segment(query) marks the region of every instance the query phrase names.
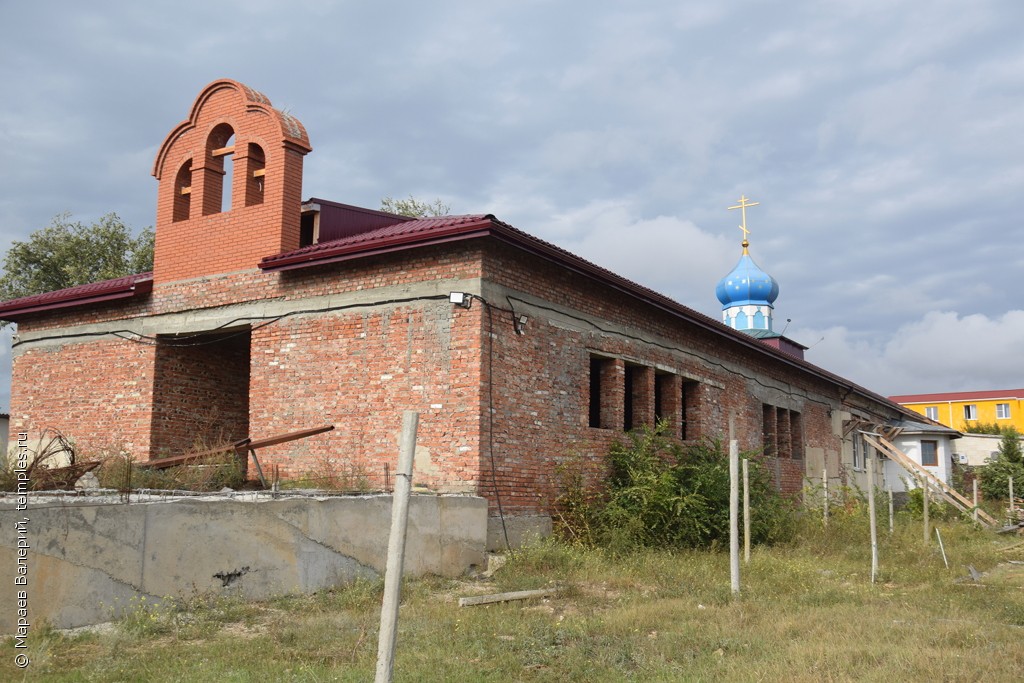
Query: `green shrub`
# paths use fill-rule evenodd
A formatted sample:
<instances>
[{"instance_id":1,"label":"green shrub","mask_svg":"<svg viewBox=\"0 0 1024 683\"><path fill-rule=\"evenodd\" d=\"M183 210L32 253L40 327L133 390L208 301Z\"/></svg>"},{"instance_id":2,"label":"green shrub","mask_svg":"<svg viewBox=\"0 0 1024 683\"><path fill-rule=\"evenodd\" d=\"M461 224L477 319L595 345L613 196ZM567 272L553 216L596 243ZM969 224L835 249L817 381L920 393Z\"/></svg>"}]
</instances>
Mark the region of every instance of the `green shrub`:
<instances>
[{"instance_id":1,"label":"green shrub","mask_svg":"<svg viewBox=\"0 0 1024 683\"><path fill-rule=\"evenodd\" d=\"M561 498L565 536L624 552L644 547L674 547L705 548L727 543L729 530L729 457L720 441L705 440L695 444L684 445L665 436L665 425L646 427L627 433L625 441L614 445L608 454L608 478L594 495L583 490L582 479L572 480ZM769 473L756 455L744 454L750 461L751 539L753 543L769 543L789 538L793 528L792 506L773 487Z\"/></svg>"},{"instance_id":2,"label":"green shrub","mask_svg":"<svg viewBox=\"0 0 1024 683\"><path fill-rule=\"evenodd\" d=\"M203 461L160 470L141 467L130 456L118 455L107 457L96 471L101 487L121 490L154 489L203 491L218 491L226 487L234 489L243 488L246 484L245 476L233 451L220 455L207 457Z\"/></svg>"},{"instance_id":3,"label":"green shrub","mask_svg":"<svg viewBox=\"0 0 1024 683\"><path fill-rule=\"evenodd\" d=\"M929 520L954 520L960 518L962 513L952 505L937 498L934 493L929 499ZM912 519L919 520L923 519L923 509L924 501L923 488L914 488L907 491L907 497L905 505L900 510L907 515Z\"/></svg>"},{"instance_id":4,"label":"green shrub","mask_svg":"<svg viewBox=\"0 0 1024 683\"><path fill-rule=\"evenodd\" d=\"M1010 461L1001 455L996 455L985 466L978 468L979 489L987 499L1007 499L1009 495L1008 484L1009 477L1013 477L1015 486L1015 496L1020 496L1024 491L1024 465Z\"/></svg>"}]
</instances>

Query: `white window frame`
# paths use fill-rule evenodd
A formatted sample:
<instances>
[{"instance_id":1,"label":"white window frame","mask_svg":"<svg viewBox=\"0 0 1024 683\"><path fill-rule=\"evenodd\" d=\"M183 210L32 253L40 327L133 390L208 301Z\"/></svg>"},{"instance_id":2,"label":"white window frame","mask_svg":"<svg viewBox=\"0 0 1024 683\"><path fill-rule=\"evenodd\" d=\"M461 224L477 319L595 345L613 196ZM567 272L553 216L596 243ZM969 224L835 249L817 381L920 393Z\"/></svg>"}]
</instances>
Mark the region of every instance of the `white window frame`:
<instances>
[{"instance_id":1,"label":"white window frame","mask_svg":"<svg viewBox=\"0 0 1024 683\"><path fill-rule=\"evenodd\" d=\"M1010 419L1011 416L1010 411L1010 403L996 403L996 415L997 419Z\"/></svg>"},{"instance_id":2,"label":"white window frame","mask_svg":"<svg viewBox=\"0 0 1024 683\"><path fill-rule=\"evenodd\" d=\"M925 407L925 417L934 421L938 421L938 407L933 406Z\"/></svg>"},{"instance_id":3,"label":"white window frame","mask_svg":"<svg viewBox=\"0 0 1024 683\"><path fill-rule=\"evenodd\" d=\"M964 420L977 420L977 404L965 404L963 407L963 412Z\"/></svg>"},{"instance_id":4,"label":"white window frame","mask_svg":"<svg viewBox=\"0 0 1024 683\"><path fill-rule=\"evenodd\" d=\"M852 442L852 463L854 471L862 471L866 469L866 463L864 459L864 449L861 443L861 435L855 431L852 435L851 444Z\"/></svg>"}]
</instances>

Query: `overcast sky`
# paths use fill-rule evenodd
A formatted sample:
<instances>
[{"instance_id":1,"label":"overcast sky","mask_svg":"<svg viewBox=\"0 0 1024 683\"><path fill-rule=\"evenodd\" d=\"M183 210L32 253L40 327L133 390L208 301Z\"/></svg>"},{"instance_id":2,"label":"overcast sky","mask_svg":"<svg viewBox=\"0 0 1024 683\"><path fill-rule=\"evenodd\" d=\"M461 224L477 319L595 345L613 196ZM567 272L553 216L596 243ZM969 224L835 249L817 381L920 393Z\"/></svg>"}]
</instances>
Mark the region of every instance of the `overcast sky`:
<instances>
[{"instance_id":1,"label":"overcast sky","mask_svg":"<svg viewBox=\"0 0 1024 683\"><path fill-rule=\"evenodd\" d=\"M781 283L774 328L809 347L808 360L882 394L1024 387L1024 304L1020 302L1024 198L1024 4L1018 0L677 0L625 2L532 0L514 2L273 0L144 2L0 1L0 249L25 238L63 211L87 223L112 210L137 229L154 224L156 183L150 174L157 148L207 83L227 76L254 87L305 124L314 149L305 162L304 195L375 208L385 195L445 200L455 213L489 213L720 320L714 287L740 257L739 212L727 210L743 193L761 205L748 211L752 257ZM0 409L8 403L10 341L3 344Z\"/></svg>"}]
</instances>

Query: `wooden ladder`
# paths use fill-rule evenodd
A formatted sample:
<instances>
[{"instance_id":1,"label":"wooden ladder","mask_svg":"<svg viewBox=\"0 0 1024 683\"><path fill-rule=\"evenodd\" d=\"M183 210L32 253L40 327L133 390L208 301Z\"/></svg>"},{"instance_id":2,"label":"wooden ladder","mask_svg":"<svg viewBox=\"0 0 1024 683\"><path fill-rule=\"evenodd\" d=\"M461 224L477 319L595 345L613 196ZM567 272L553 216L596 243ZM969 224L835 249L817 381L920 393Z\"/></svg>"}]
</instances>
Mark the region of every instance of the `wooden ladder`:
<instances>
[{"instance_id":1,"label":"wooden ladder","mask_svg":"<svg viewBox=\"0 0 1024 683\"><path fill-rule=\"evenodd\" d=\"M942 497L964 513L973 514L975 510L973 502L969 500L916 462L883 437L879 435L862 432L865 441L877 450L898 463L906 470L919 479L923 486L934 489L940 493ZM999 522L979 508L977 512L978 520L989 527L1002 527Z\"/></svg>"}]
</instances>

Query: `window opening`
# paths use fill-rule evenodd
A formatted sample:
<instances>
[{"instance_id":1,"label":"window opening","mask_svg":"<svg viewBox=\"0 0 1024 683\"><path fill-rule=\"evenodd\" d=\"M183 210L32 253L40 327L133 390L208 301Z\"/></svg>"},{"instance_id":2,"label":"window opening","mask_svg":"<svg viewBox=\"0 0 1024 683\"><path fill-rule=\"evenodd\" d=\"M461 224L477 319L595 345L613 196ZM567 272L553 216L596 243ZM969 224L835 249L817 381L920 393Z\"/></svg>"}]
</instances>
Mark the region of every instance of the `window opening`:
<instances>
[{"instance_id":1,"label":"window opening","mask_svg":"<svg viewBox=\"0 0 1024 683\"><path fill-rule=\"evenodd\" d=\"M224 171L221 212L226 212L231 210L232 206L232 197L234 166L234 136L232 135L226 142L222 165Z\"/></svg>"},{"instance_id":2,"label":"window opening","mask_svg":"<svg viewBox=\"0 0 1024 683\"><path fill-rule=\"evenodd\" d=\"M235 152L234 143L234 131L229 124L220 124L213 128L207 141L207 150L206 167L204 175L203 216L231 210L231 189L233 166L232 156Z\"/></svg>"},{"instance_id":3,"label":"window opening","mask_svg":"<svg viewBox=\"0 0 1024 683\"><path fill-rule=\"evenodd\" d=\"M804 455L803 426L802 423L802 414L796 411L789 411L790 437L790 457L794 459L803 459Z\"/></svg>"},{"instance_id":4,"label":"window opening","mask_svg":"<svg viewBox=\"0 0 1024 683\"><path fill-rule=\"evenodd\" d=\"M187 160L177 172L174 184L174 192L172 214L172 221L177 222L188 220L190 216L191 204L192 180L191 160Z\"/></svg>"},{"instance_id":5,"label":"window opening","mask_svg":"<svg viewBox=\"0 0 1024 683\"><path fill-rule=\"evenodd\" d=\"M699 408L699 383L691 380L682 380L681 399L682 404L680 414L681 423L680 428L680 438L684 440L699 438L698 422Z\"/></svg>"},{"instance_id":6,"label":"window opening","mask_svg":"<svg viewBox=\"0 0 1024 683\"><path fill-rule=\"evenodd\" d=\"M243 169L246 174L245 185L245 207L262 204L264 200L264 185L266 169L266 161L263 149L255 143L249 143L247 147L247 162Z\"/></svg>"},{"instance_id":7,"label":"window opening","mask_svg":"<svg viewBox=\"0 0 1024 683\"><path fill-rule=\"evenodd\" d=\"M590 358L590 368L589 385L590 389L589 412L589 427L598 428L602 427L601 420L602 407L601 392L601 388L602 384L601 379L603 359L592 356Z\"/></svg>"},{"instance_id":8,"label":"window opening","mask_svg":"<svg viewBox=\"0 0 1024 683\"><path fill-rule=\"evenodd\" d=\"M778 455L778 444L776 431L778 424L775 407L768 404L762 404L762 442L764 455L770 457L774 457Z\"/></svg>"},{"instance_id":9,"label":"window opening","mask_svg":"<svg viewBox=\"0 0 1024 683\"><path fill-rule=\"evenodd\" d=\"M938 465L938 442L930 440L921 440L921 454L922 459L921 464L924 466L930 466L934 467Z\"/></svg>"}]
</instances>

